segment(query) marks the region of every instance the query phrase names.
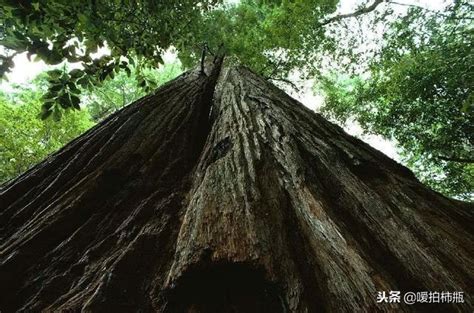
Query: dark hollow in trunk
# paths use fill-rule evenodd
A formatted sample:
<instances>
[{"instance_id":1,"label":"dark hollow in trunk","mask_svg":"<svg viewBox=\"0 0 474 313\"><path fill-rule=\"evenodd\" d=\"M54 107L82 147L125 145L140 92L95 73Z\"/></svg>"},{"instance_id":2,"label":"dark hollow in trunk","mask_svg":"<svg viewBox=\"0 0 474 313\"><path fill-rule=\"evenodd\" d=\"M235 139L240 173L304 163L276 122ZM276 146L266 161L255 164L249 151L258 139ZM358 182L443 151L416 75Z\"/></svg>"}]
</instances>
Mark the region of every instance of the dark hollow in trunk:
<instances>
[{"instance_id":1,"label":"dark hollow in trunk","mask_svg":"<svg viewBox=\"0 0 474 313\"><path fill-rule=\"evenodd\" d=\"M149 95L118 112L18 178L3 186L0 193L0 312L13 312L192 312L472 312L474 260L473 243L473 206L443 197L422 185L408 170L309 110L261 77L242 67L223 66L218 62L206 64L206 75L197 70L188 72ZM376 303L377 291L464 291L465 304L415 305Z\"/></svg>"},{"instance_id":2,"label":"dark hollow in trunk","mask_svg":"<svg viewBox=\"0 0 474 313\"><path fill-rule=\"evenodd\" d=\"M175 313L200 312L213 312L232 313L237 312L260 313L283 313L285 309L285 305L277 287L266 281L263 271L259 271L250 266L245 264L235 263L222 264L218 263L204 263L203 266L189 270L179 279L178 287L171 291L167 296L168 303L165 312Z\"/></svg>"}]
</instances>

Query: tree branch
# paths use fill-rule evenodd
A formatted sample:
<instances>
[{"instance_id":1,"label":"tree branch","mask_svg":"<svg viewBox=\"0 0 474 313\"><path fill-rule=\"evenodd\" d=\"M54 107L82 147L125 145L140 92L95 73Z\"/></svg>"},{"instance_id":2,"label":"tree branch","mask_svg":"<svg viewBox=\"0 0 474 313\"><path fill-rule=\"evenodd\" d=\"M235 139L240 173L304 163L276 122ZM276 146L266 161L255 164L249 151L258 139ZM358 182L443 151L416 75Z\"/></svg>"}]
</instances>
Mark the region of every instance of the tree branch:
<instances>
[{"instance_id":1,"label":"tree branch","mask_svg":"<svg viewBox=\"0 0 474 313\"><path fill-rule=\"evenodd\" d=\"M390 4L402 6L417 8L427 11L432 13L446 18L450 18L458 20L473 20L473 18L466 16L461 17L450 15L443 14L442 12L430 9L419 5L407 3L403 3L394 1L389 1L386 3Z\"/></svg>"},{"instance_id":2,"label":"tree branch","mask_svg":"<svg viewBox=\"0 0 474 313\"><path fill-rule=\"evenodd\" d=\"M328 19L320 24L322 26L327 25L327 24L339 21L345 18L357 17L357 16L371 12L375 10L381 3L385 2L385 0L375 0L370 6L362 8L358 10L351 13L338 15Z\"/></svg>"},{"instance_id":3,"label":"tree branch","mask_svg":"<svg viewBox=\"0 0 474 313\"><path fill-rule=\"evenodd\" d=\"M471 20L474 18L462 16L462 17L449 16L445 15L440 12L414 4L397 2L398 1L384 0L375 0L371 5L362 8L351 13L343 14L338 15L328 19L320 23L320 26L324 26L328 24L342 20L346 18L353 18L374 11L380 4L384 2L388 4L398 5L403 6L414 7L422 9L444 17L449 17L454 19L465 20Z\"/></svg>"},{"instance_id":4,"label":"tree branch","mask_svg":"<svg viewBox=\"0 0 474 313\"><path fill-rule=\"evenodd\" d=\"M295 85L297 84L295 84L289 80L284 78L268 78L268 80L275 81L279 81L287 84L291 86L295 91L300 92L300 89Z\"/></svg>"}]
</instances>

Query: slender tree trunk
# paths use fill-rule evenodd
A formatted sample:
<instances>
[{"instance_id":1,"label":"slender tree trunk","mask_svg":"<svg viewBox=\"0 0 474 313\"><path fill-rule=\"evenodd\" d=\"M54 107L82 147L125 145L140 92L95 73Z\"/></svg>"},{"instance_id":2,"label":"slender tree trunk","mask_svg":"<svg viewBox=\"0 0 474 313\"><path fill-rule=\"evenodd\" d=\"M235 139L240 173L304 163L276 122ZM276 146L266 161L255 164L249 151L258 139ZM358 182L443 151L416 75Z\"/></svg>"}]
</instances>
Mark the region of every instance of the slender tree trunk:
<instances>
[{"instance_id":1,"label":"slender tree trunk","mask_svg":"<svg viewBox=\"0 0 474 313\"><path fill-rule=\"evenodd\" d=\"M410 171L328 122L249 70L241 67L222 67L219 61L207 65L205 76L198 70L186 73L148 96L117 112L46 160L2 188L0 196L0 312L160 312L164 313L219 312L472 312L474 260L473 245L473 206L443 197L423 186ZM416 305L377 303L377 291L464 291L464 304Z\"/></svg>"}]
</instances>

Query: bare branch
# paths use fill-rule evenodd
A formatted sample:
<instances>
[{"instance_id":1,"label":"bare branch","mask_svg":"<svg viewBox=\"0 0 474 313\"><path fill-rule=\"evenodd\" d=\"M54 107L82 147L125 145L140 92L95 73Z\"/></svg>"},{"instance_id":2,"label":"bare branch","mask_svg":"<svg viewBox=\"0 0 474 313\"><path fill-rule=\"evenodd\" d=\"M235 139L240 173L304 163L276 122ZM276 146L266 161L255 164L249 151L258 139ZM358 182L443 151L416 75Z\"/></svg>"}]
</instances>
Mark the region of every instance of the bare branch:
<instances>
[{"instance_id":1,"label":"bare branch","mask_svg":"<svg viewBox=\"0 0 474 313\"><path fill-rule=\"evenodd\" d=\"M356 11L351 13L338 15L328 19L327 20L322 22L320 25L324 26L330 23L336 22L346 18L350 18L355 17L374 11L379 5L385 1L386 0L375 0L370 6L362 8Z\"/></svg>"},{"instance_id":2,"label":"bare branch","mask_svg":"<svg viewBox=\"0 0 474 313\"><path fill-rule=\"evenodd\" d=\"M395 5L410 7L417 8L424 10L443 17L455 19L460 20L473 20L473 18L472 17L464 16L460 17L452 15L447 15L442 13L442 12L430 9L419 5L407 3L403 3L394 1L388 1L387 3Z\"/></svg>"},{"instance_id":3,"label":"bare branch","mask_svg":"<svg viewBox=\"0 0 474 313\"><path fill-rule=\"evenodd\" d=\"M320 23L320 27L331 23L340 21L346 18L353 18L374 11L380 4L385 2L387 4L403 6L419 8L433 13L441 16L455 19L464 20L473 20L473 18L468 16L456 17L458 16L449 16L437 11L421 6L415 4L405 3L395 1L387 0L375 0L371 5L362 8L351 13L343 14L335 16L324 21Z\"/></svg>"},{"instance_id":4,"label":"bare branch","mask_svg":"<svg viewBox=\"0 0 474 313\"><path fill-rule=\"evenodd\" d=\"M283 78L268 78L269 80L274 81L279 81L287 84L291 86L296 92L300 92L300 89L291 81L287 79Z\"/></svg>"}]
</instances>

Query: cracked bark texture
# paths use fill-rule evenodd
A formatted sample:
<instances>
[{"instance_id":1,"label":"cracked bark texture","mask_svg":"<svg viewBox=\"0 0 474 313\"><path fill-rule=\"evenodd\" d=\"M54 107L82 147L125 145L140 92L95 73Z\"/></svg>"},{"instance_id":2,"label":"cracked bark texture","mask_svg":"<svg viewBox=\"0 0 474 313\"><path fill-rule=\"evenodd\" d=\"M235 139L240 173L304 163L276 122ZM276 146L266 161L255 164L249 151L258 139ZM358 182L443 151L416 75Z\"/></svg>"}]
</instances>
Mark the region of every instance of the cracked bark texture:
<instances>
[{"instance_id":1,"label":"cracked bark texture","mask_svg":"<svg viewBox=\"0 0 474 313\"><path fill-rule=\"evenodd\" d=\"M118 112L21 176L2 187L0 197L0 312L160 312L164 313L221 312L472 312L474 260L473 206L443 197L422 185L408 170L309 110L280 90L246 68L223 65L219 61L206 64L206 76L196 70L188 72L149 95ZM464 291L465 304L415 305L376 303L377 291Z\"/></svg>"}]
</instances>

